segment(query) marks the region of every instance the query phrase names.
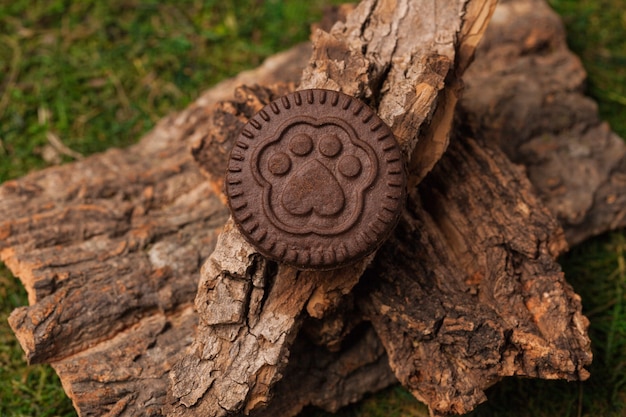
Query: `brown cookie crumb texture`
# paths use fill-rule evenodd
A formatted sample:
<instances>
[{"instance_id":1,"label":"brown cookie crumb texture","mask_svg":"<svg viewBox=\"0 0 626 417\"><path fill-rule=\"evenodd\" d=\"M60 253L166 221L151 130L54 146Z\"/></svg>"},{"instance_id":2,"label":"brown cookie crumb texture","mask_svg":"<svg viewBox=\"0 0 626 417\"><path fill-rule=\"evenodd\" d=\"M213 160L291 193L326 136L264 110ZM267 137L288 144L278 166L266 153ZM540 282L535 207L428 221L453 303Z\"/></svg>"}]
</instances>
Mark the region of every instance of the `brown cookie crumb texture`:
<instances>
[{"instance_id":1,"label":"brown cookie crumb texture","mask_svg":"<svg viewBox=\"0 0 626 417\"><path fill-rule=\"evenodd\" d=\"M331 269L355 262L378 248L387 237L397 222L405 197L406 177L402 154L392 132L368 106L345 94L324 90L304 90L287 95L267 105L244 126L231 153L225 185L230 208L235 222L246 239L261 253L270 259L305 269Z\"/></svg>"}]
</instances>

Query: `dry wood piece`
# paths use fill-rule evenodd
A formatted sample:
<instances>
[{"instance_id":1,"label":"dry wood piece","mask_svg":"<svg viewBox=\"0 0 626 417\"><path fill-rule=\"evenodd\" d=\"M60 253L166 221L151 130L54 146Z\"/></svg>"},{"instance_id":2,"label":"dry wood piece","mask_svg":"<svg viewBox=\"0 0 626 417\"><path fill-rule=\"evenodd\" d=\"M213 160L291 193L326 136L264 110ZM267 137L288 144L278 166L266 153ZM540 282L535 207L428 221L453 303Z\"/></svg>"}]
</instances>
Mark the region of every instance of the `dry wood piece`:
<instances>
[{"instance_id":1,"label":"dry wood piece","mask_svg":"<svg viewBox=\"0 0 626 417\"><path fill-rule=\"evenodd\" d=\"M531 185L521 170L512 165L500 151L458 132L444 156L411 197L404 217L394 237L381 249L372 269L359 289L358 304L372 322L389 355L392 368L401 382L436 415L459 414L469 412L486 398L483 390L505 376L514 375L545 378L586 379L589 373L583 368L591 362L590 341L587 335L588 320L581 313L580 298L565 281L563 274L555 259L566 247L561 228L533 194Z\"/></svg>"},{"instance_id":2,"label":"dry wood piece","mask_svg":"<svg viewBox=\"0 0 626 417\"><path fill-rule=\"evenodd\" d=\"M526 166L528 176L542 198L564 227L568 243L574 245L594 235L626 226L626 148L623 141L600 120L595 102L583 95L586 74L580 61L567 47L564 29L559 17L541 0L529 0L525 2L506 2L499 7L477 56L475 64L468 70L464 95L459 111L463 120L471 129L503 149L513 162Z\"/></svg>"},{"instance_id":3,"label":"dry wood piece","mask_svg":"<svg viewBox=\"0 0 626 417\"><path fill-rule=\"evenodd\" d=\"M598 120L595 104L581 95L582 65L566 48L562 24L542 0L513 0L500 3L475 61L463 79L468 87L458 112L459 124L448 152L420 187L413 187L404 217L392 240L381 250L355 291L344 294L355 283L329 280L301 303L310 317L287 318L280 323L291 332L284 339L292 354L272 392L256 387L249 399L268 403L266 409L253 401L246 404L255 416L292 415L311 403L331 411L393 382L394 374L436 413L465 411L484 399L483 389L506 375L570 378L583 378L590 357L579 300L565 281L553 257L565 248L562 234L533 191L559 219L570 244L625 223L626 146ZM112 150L70 165L52 168L0 185L0 257L25 284L31 306L17 309L9 320L31 362L52 362L80 415L163 415L168 407L186 408L169 391L171 370L192 345L199 315L192 310L199 269L213 249L227 215L219 194L218 175L240 126L268 100L293 90L312 50L305 45L274 57L256 71L241 74L239 79L264 84L285 81L281 86L240 88L235 99L229 97L237 81L228 81L205 93L194 105L177 115L165 119L137 145L125 151ZM244 314L259 325L273 311L297 311L279 302L288 294L271 289L292 281L255 255L249 281L232 278L216 281L219 294L249 294L244 303L206 303L199 319L233 320L223 328L242 329L236 320ZM447 124L434 121L452 114L435 112L422 133ZM575 170L590 172L589 178L570 178ZM293 330L302 319L302 331Z\"/></svg>"},{"instance_id":4,"label":"dry wood piece","mask_svg":"<svg viewBox=\"0 0 626 417\"><path fill-rule=\"evenodd\" d=\"M48 169L2 185L0 191L1 231L0 256L27 287L32 305L14 310L10 322L31 363L50 362L60 376L65 389L81 415L162 415L167 400L168 374L175 360L192 342L197 320L192 307L201 262L215 246L216 238L226 219L226 210L198 169L188 148L190 137L206 128L209 106L195 105L177 116L166 119L139 144L123 152L114 150L87 158L82 162ZM306 339L299 340L294 354L301 358L286 373L286 379L276 394L286 399L270 409L294 413L310 403L332 410L361 398L362 394L383 388L396 380L389 368L384 350L370 329L355 338L352 349L331 353L311 345ZM202 98L207 102L213 102L210 92ZM262 67L258 73L261 79L268 67ZM302 388L300 395L291 388L295 385Z\"/></svg>"},{"instance_id":5,"label":"dry wood piece","mask_svg":"<svg viewBox=\"0 0 626 417\"><path fill-rule=\"evenodd\" d=\"M3 185L0 191L1 244L0 257L23 281L34 309L20 308L11 315L11 322L30 362L52 362L81 351L136 323L145 315L171 311L188 302L196 292L195 275L201 262L213 249L217 235L212 231L226 220L226 210L211 191L189 155L184 143L159 142L158 138L183 130L172 123L154 131L143 143L129 151L113 150L70 166L52 168Z\"/></svg>"},{"instance_id":6,"label":"dry wood piece","mask_svg":"<svg viewBox=\"0 0 626 417\"><path fill-rule=\"evenodd\" d=\"M348 15L345 22L338 22L328 33L318 29L313 36L313 54L300 82L299 89L321 88L339 91L368 102L391 128L409 162L420 137L424 137L417 166L409 165L415 183L426 174L445 150L458 90L457 81L466 67L495 7L495 1L461 0L442 4L425 1L374 1L364 0ZM202 271L196 299L199 321L196 339L188 354L172 371L172 394L180 402L169 414L176 415L222 416L243 410L246 414L269 401L272 387L281 377L289 356L290 346L300 327L305 306L308 313L318 318L336 307L342 295L351 291L371 259L371 255L353 265L329 272L302 272L281 264L271 269L245 240L238 229L229 223L222 234L216 250L210 257ZM209 180L219 189L223 183L224 153L212 151L213 147L228 149L234 146L231 134L229 147L222 141L201 143L199 147L205 151L205 172L215 170Z\"/></svg>"}]
</instances>

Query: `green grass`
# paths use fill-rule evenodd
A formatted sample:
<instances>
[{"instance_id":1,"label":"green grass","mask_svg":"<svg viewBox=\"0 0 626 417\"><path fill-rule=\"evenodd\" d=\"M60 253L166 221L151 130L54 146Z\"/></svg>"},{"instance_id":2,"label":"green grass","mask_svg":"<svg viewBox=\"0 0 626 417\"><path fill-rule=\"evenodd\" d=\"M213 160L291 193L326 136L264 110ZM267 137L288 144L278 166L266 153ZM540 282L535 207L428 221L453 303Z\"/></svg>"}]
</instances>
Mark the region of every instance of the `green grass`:
<instances>
[{"instance_id":1,"label":"green grass","mask_svg":"<svg viewBox=\"0 0 626 417\"><path fill-rule=\"evenodd\" d=\"M167 113L185 107L204 89L222 79L259 64L268 55L307 38L309 24L319 18L324 2L235 0L185 1L94 0L74 2L56 0L45 2L3 0L0 9L0 69L3 75L0 93L0 182L46 165L43 155L50 132L62 139L66 146L81 154L89 154L114 146L130 145Z\"/></svg>"},{"instance_id":2,"label":"green grass","mask_svg":"<svg viewBox=\"0 0 626 417\"><path fill-rule=\"evenodd\" d=\"M185 107L203 90L222 79L259 64L267 56L307 38L309 24L319 18L323 6L332 0L299 1L251 0L173 1L123 0L74 2L57 0L42 2L0 0L0 183L33 170L112 147L131 145L167 113ZM586 314L590 317L594 354L591 379L583 383L510 379L489 390L490 401L476 410L471 416L621 416L626 412L626 232L617 232L594 239L576 248L562 259L569 281L582 296ZM581 56L589 74L589 93L599 102L601 114L623 138L626 134L626 0L550 0L565 21L572 50ZM5 268L0 266L0 416L71 416L75 414L50 366L26 366L20 349L5 320L12 309L27 302L24 290ZM343 416L426 416L426 409L401 388L395 386L339 413ZM52 144L57 137L68 149ZM311 410L308 415L326 415Z\"/></svg>"},{"instance_id":3,"label":"green grass","mask_svg":"<svg viewBox=\"0 0 626 417\"><path fill-rule=\"evenodd\" d=\"M600 114L622 138L626 138L626 0L549 0L549 2L562 16L566 25L568 33L568 42L572 50L580 56L589 75L588 86L588 93L597 100L600 105Z\"/></svg>"}]
</instances>

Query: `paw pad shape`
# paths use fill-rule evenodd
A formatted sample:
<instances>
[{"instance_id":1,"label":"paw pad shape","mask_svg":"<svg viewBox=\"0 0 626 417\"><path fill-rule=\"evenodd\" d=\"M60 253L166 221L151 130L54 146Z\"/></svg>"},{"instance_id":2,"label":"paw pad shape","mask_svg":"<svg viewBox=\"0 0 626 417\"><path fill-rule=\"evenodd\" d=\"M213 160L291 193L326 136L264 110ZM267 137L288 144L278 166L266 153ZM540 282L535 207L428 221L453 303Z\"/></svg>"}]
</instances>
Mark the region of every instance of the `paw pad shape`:
<instances>
[{"instance_id":1,"label":"paw pad shape","mask_svg":"<svg viewBox=\"0 0 626 417\"><path fill-rule=\"evenodd\" d=\"M361 141L351 127L342 121L329 118L319 118L313 121L306 117L293 117L276 134L265 139L253 156L256 162L252 168L260 186L264 188L263 208L266 215L275 227L291 234L302 235L313 233L319 236L340 234L352 227L357 220L364 203L365 192L377 174L377 159L373 149L365 142Z\"/></svg>"}]
</instances>

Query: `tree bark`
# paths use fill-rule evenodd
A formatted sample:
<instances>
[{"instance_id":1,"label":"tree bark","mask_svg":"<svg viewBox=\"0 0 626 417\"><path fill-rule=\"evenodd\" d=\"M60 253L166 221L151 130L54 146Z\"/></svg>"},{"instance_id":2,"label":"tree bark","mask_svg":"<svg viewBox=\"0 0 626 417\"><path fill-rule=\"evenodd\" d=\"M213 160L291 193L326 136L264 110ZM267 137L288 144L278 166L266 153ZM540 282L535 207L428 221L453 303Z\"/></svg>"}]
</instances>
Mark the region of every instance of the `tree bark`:
<instances>
[{"instance_id":1,"label":"tree bark","mask_svg":"<svg viewBox=\"0 0 626 417\"><path fill-rule=\"evenodd\" d=\"M535 0L522 3L515 1L504 2L492 22L484 43L478 51L475 64L468 70L464 95L459 107L459 114L471 131L478 132L489 142L501 148L514 163L524 165L536 191L564 227L568 244L575 245L594 235L626 226L626 151L623 140L610 130L609 126L600 120L596 103L584 95L586 73L580 61L567 47L564 28L558 15L548 8L543 1Z\"/></svg>"},{"instance_id":2,"label":"tree bark","mask_svg":"<svg viewBox=\"0 0 626 417\"><path fill-rule=\"evenodd\" d=\"M588 320L582 315L580 298L567 283L555 259L566 247L562 230L550 213L535 196L522 170L512 165L500 150L460 132L454 137L448 150L433 171L410 197L407 209L394 237L383 247L356 298L360 308L372 322L388 353L391 366L401 383L437 415L462 414L468 412L487 399L483 391L505 376L522 376L555 379L584 380L589 376L584 367L591 362L590 341L587 335Z\"/></svg>"},{"instance_id":3,"label":"tree bark","mask_svg":"<svg viewBox=\"0 0 626 417\"><path fill-rule=\"evenodd\" d=\"M248 403L254 415L293 415L308 403L333 410L393 382L394 374L436 413L466 411L484 399L482 390L504 376L517 375L547 378L583 378L590 357L580 303L553 259L565 247L560 229L545 207L558 219L570 244L625 224L626 146L599 119L594 103L581 94L584 69L567 48L561 23L543 1L513 0L499 4L475 61L464 77L465 95L456 112L458 124L449 150L419 187L412 186L408 207L392 240L382 248L356 289L346 297L340 289L319 292L303 328L294 338L290 359L265 410ZM212 251L227 214L217 190L216 169L205 162L226 154L238 128L260 104L295 86L241 88L237 99L229 98L236 80L216 86L185 111L165 119L137 145L124 151L112 150L66 166L50 168L0 185L0 257L25 285L31 306L17 309L9 320L31 363L52 362L80 415L161 415L178 401L168 390L170 370L193 343L199 316L192 309L199 268ZM304 45L273 58L258 70L240 75L239 79L268 85L277 81L297 82L311 51ZM268 302L277 283L273 278L261 286L259 279L249 281L248 294L268 290ZM441 125L447 114L433 113L428 126ZM266 394L255 390L253 399L265 401ZM243 311L221 310L236 318ZM367 81L359 84L367 100ZM273 269L257 257L259 267ZM574 177L571 172L592 173ZM259 316L266 312L248 308Z\"/></svg>"}]
</instances>

